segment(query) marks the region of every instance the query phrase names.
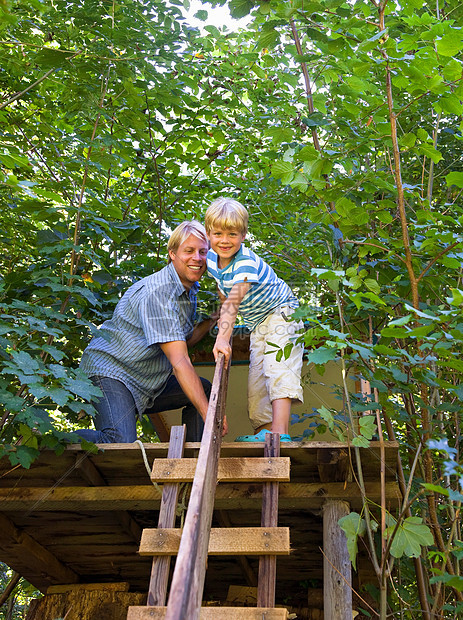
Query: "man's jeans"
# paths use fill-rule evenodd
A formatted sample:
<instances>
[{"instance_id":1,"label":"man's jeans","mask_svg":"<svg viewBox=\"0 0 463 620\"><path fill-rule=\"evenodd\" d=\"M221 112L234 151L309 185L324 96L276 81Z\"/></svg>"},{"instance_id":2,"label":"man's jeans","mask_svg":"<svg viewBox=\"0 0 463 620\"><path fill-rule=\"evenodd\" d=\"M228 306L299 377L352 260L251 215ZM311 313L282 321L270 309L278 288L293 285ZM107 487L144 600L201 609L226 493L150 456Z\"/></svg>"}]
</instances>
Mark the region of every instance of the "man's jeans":
<instances>
[{"instance_id":1,"label":"man's jeans","mask_svg":"<svg viewBox=\"0 0 463 620\"><path fill-rule=\"evenodd\" d=\"M76 432L83 439L96 443L133 443L137 438L136 427L137 411L132 394L122 382L111 378L103 377L91 377L92 382L103 391L103 396L97 401L92 402L98 414L94 418L95 430L89 429L83 429ZM144 414L157 413L182 408L182 424L187 424L186 441L201 441L204 423L199 413L185 395L174 375L170 376L163 391L156 399L152 407L144 411ZM211 390L211 384L207 379L200 378L207 397L209 398Z\"/></svg>"}]
</instances>

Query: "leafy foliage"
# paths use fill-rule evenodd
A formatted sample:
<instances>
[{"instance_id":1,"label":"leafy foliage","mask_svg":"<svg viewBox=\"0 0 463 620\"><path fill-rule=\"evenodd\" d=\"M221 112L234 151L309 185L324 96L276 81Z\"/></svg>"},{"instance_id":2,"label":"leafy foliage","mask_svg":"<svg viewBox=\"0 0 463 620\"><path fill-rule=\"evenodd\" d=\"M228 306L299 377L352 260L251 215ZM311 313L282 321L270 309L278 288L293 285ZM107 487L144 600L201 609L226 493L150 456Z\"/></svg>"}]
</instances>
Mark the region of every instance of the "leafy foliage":
<instances>
[{"instance_id":1,"label":"leafy foliage","mask_svg":"<svg viewBox=\"0 0 463 620\"><path fill-rule=\"evenodd\" d=\"M250 241L297 293L302 303L296 315L310 325L304 336L309 362L322 372L327 361L335 360L369 389L355 395L339 385L346 409L340 415L321 408L321 421L355 447L367 446L373 437L399 440L401 452L400 478L409 498L398 515L387 515L376 533L377 510L364 495L364 513L344 519L352 559L360 536L365 538L384 594L393 565L409 577L408 593L390 588L389 612L401 611L405 598L412 613L430 600L428 612L454 617L462 603L460 490L463 320L462 249L462 39L460 27L463 9L456 1L429 5L421 0L406 0L400 4L359 0L270 1L230 0L231 15L252 18L247 29L232 33L207 25L206 8L199 13L206 27L202 33L186 24L178 2L161 0L120 0L112 5L95 0L43 3L33 0L0 2L0 123L3 137L0 147L1 244L0 267L0 336L2 448L13 462L28 467L43 446L60 450L71 429L90 421L92 386L77 370L77 362L90 334L111 312L123 288L164 264L168 231L184 218L201 218L206 205L219 194L230 194L248 205L251 215ZM409 559L420 555L431 578L424 583L415 580ZM212 288L206 283L201 306L206 312L213 302Z\"/></svg>"}]
</instances>

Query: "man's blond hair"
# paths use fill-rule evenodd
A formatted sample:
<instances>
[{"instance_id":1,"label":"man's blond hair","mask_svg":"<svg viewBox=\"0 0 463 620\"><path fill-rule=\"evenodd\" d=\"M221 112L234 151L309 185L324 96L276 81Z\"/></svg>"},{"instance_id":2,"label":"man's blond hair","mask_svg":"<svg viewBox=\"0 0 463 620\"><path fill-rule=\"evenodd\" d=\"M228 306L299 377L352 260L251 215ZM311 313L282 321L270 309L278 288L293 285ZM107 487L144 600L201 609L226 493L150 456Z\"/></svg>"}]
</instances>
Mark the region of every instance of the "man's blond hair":
<instances>
[{"instance_id":1,"label":"man's blond hair","mask_svg":"<svg viewBox=\"0 0 463 620\"><path fill-rule=\"evenodd\" d=\"M206 230L209 234L212 229L231 230L237 230L243 235L247 234L249 215L247 209L239 202L230 198L217 198L208 208L205 215L205 224Z\"/></svg>"},{"instance_id":2,"label":"man's blond hair","mask_svg":"<svg viewBox=\"0 0 463 620\"><path fill-rule=\"evenodd\" d=\"M199 222L195 220L184 221L174 229L169 239L167 247L168 252L172 251L175 253L183 242L191 235L193 235L202 240L209 246L207 234L203 225ZM170 255L168 261L171 262Z\"/></svg>"}]
</instances>

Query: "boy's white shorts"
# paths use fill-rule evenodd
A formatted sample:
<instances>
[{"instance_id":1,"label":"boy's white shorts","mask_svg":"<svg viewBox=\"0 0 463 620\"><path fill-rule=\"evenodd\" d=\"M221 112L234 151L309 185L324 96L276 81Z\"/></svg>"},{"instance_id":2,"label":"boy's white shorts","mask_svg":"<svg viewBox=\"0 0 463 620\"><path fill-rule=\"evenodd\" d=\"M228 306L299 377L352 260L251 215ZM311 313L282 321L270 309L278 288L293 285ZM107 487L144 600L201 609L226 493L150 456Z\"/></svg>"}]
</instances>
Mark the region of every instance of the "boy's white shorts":
<instances>
[{"instance_id":1,"label":"boy's white shorts","mask_svg":"<svg viewBox=\"0 0 463 620\"><path fill-rule=\"evenodd\" d=\"M272 401L281 398L290 398L295 402L303 402L303 393L301 383L301 376L303 357L303 344L294 344L289 359L276 360L276 349L273 344L283 349L287 343L296 341L298 337L297 332L302 329L303 323L284 319L283 314L288 318L295 310L289 307L283 307L277 309L253 330L250 337L250 361L248 383L248 410L251 423L254 429L272 422Z\"/></svg>"}]
</instances>

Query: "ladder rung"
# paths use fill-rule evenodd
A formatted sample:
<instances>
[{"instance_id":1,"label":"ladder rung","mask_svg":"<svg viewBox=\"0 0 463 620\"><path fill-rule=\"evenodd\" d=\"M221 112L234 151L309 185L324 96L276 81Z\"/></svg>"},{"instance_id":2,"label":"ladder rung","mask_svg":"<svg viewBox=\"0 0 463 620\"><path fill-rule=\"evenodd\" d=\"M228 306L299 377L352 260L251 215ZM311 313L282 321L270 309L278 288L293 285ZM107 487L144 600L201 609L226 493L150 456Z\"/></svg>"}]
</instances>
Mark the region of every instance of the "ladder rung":
<instances>
[{"instance_id":1,"label":"ladder rung","mask_svg":"<svg viewBox=\"0 0 463 620\"><path fill-rule=\"evenodd\" d=\"M218 481L264 482L277 481L290 481L290 457L231 457L229 458L220 458L218 468ZM165 458L163 459L155 459L152 468L151 479L160 482L191 482L194 478L197 462L197 458L181 458L175 459Z\"/></svg>"},{"instance_id":2,"label":"ladder rung","mask_svg":"<svg viewBox=\"0 0 463 620\"><path fill-rule=\"evenodd\" d=\"M213 555L288 555L290 550L289 527L238 527L236 528L211 528L209 543L208 554ZM139 551L140 555L146 556L161 555L174 555L178 553L182 530L177 528L158 528L156 529L144 529L142 535Z\"/></svg>"},{"instance_id":3,"label":"ladder rung","mask_svg":"<svg viewBox=\"0 0 463 620\"><path fill-rule=\"evenodd\" d=\"M237 607L209 607L201 607L200 614L200 620L287 620L287 610L284 608L267 608ZM149 607L133 606L128 609L127 620L162 620L165 616L167 607Z\"/></svg>"}]
</instances>

